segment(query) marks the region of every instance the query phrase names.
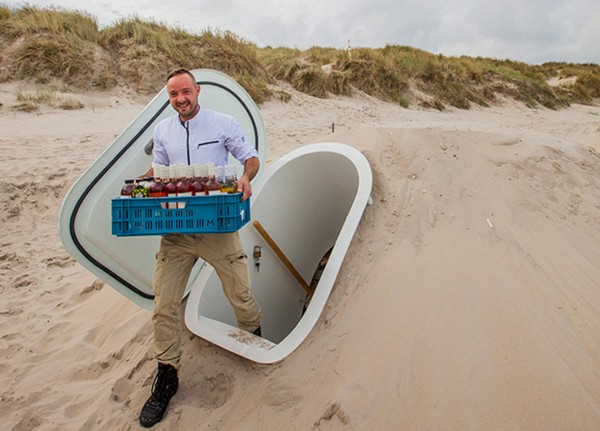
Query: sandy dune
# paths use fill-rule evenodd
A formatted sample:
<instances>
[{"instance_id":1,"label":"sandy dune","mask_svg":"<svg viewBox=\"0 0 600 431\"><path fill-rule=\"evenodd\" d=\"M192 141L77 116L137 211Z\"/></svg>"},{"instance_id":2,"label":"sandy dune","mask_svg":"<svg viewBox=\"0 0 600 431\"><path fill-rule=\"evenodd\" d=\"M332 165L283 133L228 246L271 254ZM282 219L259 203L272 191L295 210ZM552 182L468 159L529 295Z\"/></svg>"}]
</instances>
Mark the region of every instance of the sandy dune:
<instances>
[{"instance_id":1,"label":"sandy dune","mask_svg":"<svg viewBox=\"0 0 600 431\"><path fill-rule=\"evenodd\" d=\"M154 430L600 430L600 108L576 105L566 110L529 109L511 102L492 108L441 112L403 109L365 96L319 100L294 92L291 103L268 102L261 108L269 140L269 162L301 145L319 141L339 141L358 147L369 159L374 175L373 204L367 208L321 320L305 342L288 358L273 366L258 366L190 334L185 343L180 388L165 419ZM0 86L0 223L0 420L5 430L138 430L137 415L150 390L153 370L150 312L138 308L82 268L64 250L57 234L57 218L66 190L148 102L126 92L79 95L86 108L75 112L47 109L31 114L11 111L14 86Z\"/></svg>"}]
</instances>

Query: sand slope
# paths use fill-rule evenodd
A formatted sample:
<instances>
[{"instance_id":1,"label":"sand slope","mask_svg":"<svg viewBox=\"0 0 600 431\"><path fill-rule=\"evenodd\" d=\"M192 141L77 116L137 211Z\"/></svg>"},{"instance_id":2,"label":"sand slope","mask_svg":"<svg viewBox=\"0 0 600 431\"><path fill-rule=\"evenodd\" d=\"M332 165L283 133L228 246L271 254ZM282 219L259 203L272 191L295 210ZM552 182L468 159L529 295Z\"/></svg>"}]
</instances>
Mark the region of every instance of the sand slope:
<instances>
[{"instance_id":1,"label":"sand slope","mask_svg":"<svg viewBox=\"0 0 600 431\"><path fill-rule=\"evenodd\" d=\"M187 333L180 389L158 430L565 430L594 430L600 428L600 142L600 107L575 106L563 111L533 110L509 103L502 107L448 112L407 110L366 97L318 100L295 92L291 103L268 102L262 109L269 139L269 160L274 160L297 146L318 141L341 141L359 148L369 158L374 174L373 205L368 207L319 324L299 349L279 364L260 367ZM153 370L150 313L140 309L96 279L68 256L58 238L57 219L61 201L69 186L143 107L146 102L120 94L84 95L85 110L70 112L47 110L40 115L10 112L11 87L0 87L0 221L4 228L0 234L0 418L6 430L138 430L137 415L150 390Z\"/></svg>"}]
</instances>

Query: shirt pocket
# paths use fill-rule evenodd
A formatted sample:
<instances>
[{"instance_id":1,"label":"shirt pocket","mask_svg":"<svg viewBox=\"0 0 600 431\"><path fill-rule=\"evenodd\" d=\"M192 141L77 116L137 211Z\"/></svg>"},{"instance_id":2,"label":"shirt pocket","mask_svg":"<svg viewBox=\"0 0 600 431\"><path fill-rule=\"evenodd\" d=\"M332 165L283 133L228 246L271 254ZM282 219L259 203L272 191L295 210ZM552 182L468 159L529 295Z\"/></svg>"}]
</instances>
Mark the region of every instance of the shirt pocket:
<instances>
[{"instance_id":1,"label":"shirt pocket","mask_svg":"<svg viewBox=\"0 0 600 431\"><path fill-rule=\"evenodd\" d=\"M197 143L194 144L194 148L197 149L199 149L204 146L208 145L212 145L219 144L220 141L218 140L211 140L209 141L205 141Z\"/></svg>"}]
</instances>

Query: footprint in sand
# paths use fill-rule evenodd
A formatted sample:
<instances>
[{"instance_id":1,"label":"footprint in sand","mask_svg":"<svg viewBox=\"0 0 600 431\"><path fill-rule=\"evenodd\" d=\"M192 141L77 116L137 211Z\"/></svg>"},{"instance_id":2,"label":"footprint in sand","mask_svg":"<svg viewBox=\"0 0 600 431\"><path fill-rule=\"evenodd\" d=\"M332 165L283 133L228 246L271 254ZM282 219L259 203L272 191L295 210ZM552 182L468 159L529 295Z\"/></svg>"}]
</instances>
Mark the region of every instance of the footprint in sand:
<instances>
[{"instance_id":1,"label":"footprint in sand","mask_svg":"<svg viewBox=\"0 0 600 431\"><path fill-rule=\"evenodd\" d=\"M331 429L332 422L337 422L343 425L348 425L350 422L349 418L340 404L336 402L331 404L319 419L313 426L313 430L320 430L323 426L327 429Z\"/></svg>"}]
</instances>

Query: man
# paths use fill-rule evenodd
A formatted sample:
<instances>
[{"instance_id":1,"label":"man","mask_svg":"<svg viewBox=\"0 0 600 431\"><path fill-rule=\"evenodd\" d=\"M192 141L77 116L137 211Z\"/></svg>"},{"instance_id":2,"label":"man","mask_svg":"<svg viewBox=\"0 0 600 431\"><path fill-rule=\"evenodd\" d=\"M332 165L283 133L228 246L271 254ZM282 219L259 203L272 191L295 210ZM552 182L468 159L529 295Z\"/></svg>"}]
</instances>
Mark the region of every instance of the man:
<instances>
[{"instance_id":1,"label":"man","mask_svg":"<svg viewBox=\"0 0 600 431\"><path fill-rule=\"evenodd\" d=\"M192 268L198 256L212 265L220 278L224 292L234 310L240 328L260 336L261 309L250 292L248 263L238 232L232 233L194 235L172 234L162 236L153 277L154 302L155 306L152 319L158 371L153 384L151 396L142 408L139 419L142 426L150 427L161 420L178 387L177 371L181 355L179 306ZM242 201L253 195L250 182L259 170L258 154L253 146L247 142L237 121L233 117L202 108L197 102L201 90L194 76L186 69L178 69L168 74L167 89L170 103L178 114L161 121L155 128L153 136L153 165L194 164L212 162L216 165L226 165L229 152L244 165L244 173L238 181L238 189L242 194Z\"/></svg>"}]
</instances>

